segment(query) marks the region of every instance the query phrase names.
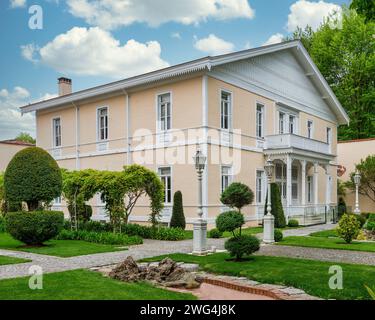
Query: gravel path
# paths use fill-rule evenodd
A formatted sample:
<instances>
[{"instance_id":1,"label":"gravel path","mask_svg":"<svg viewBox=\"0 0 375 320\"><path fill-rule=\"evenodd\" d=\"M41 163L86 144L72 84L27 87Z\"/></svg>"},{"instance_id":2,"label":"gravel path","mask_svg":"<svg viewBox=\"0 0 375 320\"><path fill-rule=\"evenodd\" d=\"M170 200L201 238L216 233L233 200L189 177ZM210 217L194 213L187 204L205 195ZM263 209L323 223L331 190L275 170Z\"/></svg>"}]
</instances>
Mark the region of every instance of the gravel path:
<instances>
[{"instance_id":1,"label":"gravel path","mask_svg":"<svg viewBox=\"0 0 375 320\"><path fill-rule=\"evenodd\" d=\"M129 250L96 254L66 258L62 258L25 252L5 250L0 250L0 255L23 258L32 260L32 262L17 264L0 266L0 279L20 277L29 275L29 270L30 266L37 265L42 267L44 273L58 272L77 269L108 265L118 263L124 260L127 256L131 255L135 260L166 254L177 253L190 253L192 250L192 240L186 240L177 242L173 242L152 240L144 240L143 245L130 246ZM312 259L326 261L351 263L371 265L375 265L375 253L360 252L341 250L293 247L274 245L262 245L258 255L277 256ZM302 236L317 231L331 229L335 227L334 225L322 225L310 227L283 231L285 236L297 235ZM208 247L214 246L218 249L223 249L225 239L208 239Z\"/></svg>"}]
</instances>

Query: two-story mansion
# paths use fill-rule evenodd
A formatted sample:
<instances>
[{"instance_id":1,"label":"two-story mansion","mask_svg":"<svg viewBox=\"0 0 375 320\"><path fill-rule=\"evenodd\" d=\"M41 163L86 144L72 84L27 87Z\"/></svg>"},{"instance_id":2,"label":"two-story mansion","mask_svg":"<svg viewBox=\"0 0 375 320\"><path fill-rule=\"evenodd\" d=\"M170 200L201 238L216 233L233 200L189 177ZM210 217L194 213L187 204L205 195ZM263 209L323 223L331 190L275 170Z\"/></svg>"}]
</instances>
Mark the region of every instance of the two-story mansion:
<instances>
[{"instance_id":1,"label":"two-story mansion","mask_svg":"<svg viewBox=\"0 0 375 320\"><path fill-rule=\"evenodd\" d=\"M196 217L197 199L197 177L192 158L198 145L208 158L203 177L203 199L204 215L210 224L214 223L215 217L224 209L219 200L221 192L233 181L243 182L253 190L255 195L254 203L243 210L247 221L255 223L262 219L266 192L265 161L269 156L275 163L274 181L279 185L286 216L299 218L301 223L306 223L306 215L321 214L328 208L336 205L336 170L337 126L350 120L327 83L299 41L293 41L212 57L207 57L127 79L72 93L70 79L59 78L59 97L21 107L23 113L36 111L37 135L37 145L49 151L61 167L73 169L121 170L126 164L139 163L157 172L165 185L165 208L162 215L164 222L170 218L174 191L182 190L186 219L189 224ZM147 222L149 213L147 199L142 199L131 216L131 221ZM98 196L90 202L94 209L93 219L104 219L103 204ZM64 207L64 203L57 199L55 205Z\"/></svg>"}]
</instances>

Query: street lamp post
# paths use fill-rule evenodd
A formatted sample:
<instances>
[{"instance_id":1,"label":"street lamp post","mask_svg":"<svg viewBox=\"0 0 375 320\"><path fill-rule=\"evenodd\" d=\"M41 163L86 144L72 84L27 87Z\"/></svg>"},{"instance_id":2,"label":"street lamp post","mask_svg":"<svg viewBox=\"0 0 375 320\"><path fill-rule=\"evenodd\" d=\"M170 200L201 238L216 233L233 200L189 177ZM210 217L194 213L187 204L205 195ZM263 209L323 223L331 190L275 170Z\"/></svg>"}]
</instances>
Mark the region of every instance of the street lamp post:
<instances>
[{"instance_id":1,"label":"street lamp post","mask_svg":"<svg viewBox=\"0 0 375 320\"><path fill-rule=\"evenodd\" d=\"M354 176L354 182L356 187L356 191L355 208L354 213L359 215L361 212L359 206L359 188L361 177L360 173L357 170Z\"/></svg>"},{"instance_id":2,"label":"street lamp post","mask_svg":"<svg viewBox=\"0 0 375 320\"><path fill-rule=\"evenodd\" d=\"M274 243L274 217L271 213L271 180L273 175L274 165L270 158L268 158L264 167L267 177L268 186L267 207L267 213L264 217L263 222L263 242L266 243Z\"/></svg>"},{"instance_id":3,"label":"street lamp post","mask_svg":"<svg viewBox=\"0 0 375 320\"><path fill-rule=\"evenodd\" d=\"M202 177L206 162L207 158L198 147L195 157L193 157L198 178L198 210L197 208L198 219L195 220L193 224L193 254L198 255L202 255L207 254L207 222L203 218L202 190Z\"/></svg>"}]
</instances>

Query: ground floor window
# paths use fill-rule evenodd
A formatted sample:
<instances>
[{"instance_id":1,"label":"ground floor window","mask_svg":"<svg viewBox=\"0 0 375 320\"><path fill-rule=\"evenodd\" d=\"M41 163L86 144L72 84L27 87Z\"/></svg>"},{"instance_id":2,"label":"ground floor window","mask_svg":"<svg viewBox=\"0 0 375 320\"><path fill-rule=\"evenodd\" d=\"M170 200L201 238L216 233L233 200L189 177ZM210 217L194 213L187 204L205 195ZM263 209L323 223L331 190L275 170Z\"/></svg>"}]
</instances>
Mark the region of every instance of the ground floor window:
<instances>
[{"instance_id":1,"label":"ground floor window","mask_svg":"<svg viewBox=\"0 0 375 320\"><path fill-rule=\"evenodd\" d=\"M258 170L256 173L256 202L259 204L263 203L264 197L264 173L262 170Z\"/></svg>"},{"instance_id":2,"label":"ground floor window","mask_svg":"<svg viewBox=\"0 0 375 320\"><path fill-rule=\"evenodd\" d=\"M232 180L231 167L229 166L222 166L221 169L221 193L231 184Z\"/></svg>"},{"instance_id":3,"label":"ground floor window","mask_svg":"<svg viewBox=\"0 0 375 320\"><path fill-rule=\"evenodd\" d=\"M312 176L308 176L307 179L307 199L310 204L313 200L313 178Z\"/></svg>"},{"instance_id":4,"label":"ground floor window","mask_svg":"<svg viewBox=\"0 0 375 320\"><path fill-rule=\"evenodd\" d=\"M158 169L158 173L162 182L164 186L164 192L165 190L164 199L164 203L166 204L170 204L172 201L172 197L171 178L172 180L171 173L171 168L169 167L163 167Z\"/></svg>"}]
</instances>

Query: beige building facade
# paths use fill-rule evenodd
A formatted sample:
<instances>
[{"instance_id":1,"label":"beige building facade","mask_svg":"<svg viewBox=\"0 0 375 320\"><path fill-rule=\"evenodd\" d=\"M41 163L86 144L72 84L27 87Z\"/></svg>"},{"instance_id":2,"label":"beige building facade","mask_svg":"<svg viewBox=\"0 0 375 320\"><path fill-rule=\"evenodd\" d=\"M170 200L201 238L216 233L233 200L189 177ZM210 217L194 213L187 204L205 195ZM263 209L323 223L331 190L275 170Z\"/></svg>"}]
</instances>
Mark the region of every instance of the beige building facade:
<instances>
[{"instance_id":1,"label":"beige building facade","mask_svg":"<svg viewBox=\"0 0 375 320\"><path fill-rule=\"evenodd\" d=\"M16 153L23 149L34 145L32 144L14 140L3 140L5 141L0 141L0 172L5 172L6 169L9 163L13 157Z\"/></svg>"},{"instance_id":2,"label":"beige building facade","mask_svg":"<svg viewBox=\"0 0 375 320\"><path fill-rule=\"evenodd\" d=\"M375 155L375 138L371 139L367 139L346 141L342 141L338 143L338 156L337 161L339 165L343 166L345 170L343 174L339 179L344 182L350 180L351 173L355 172L355 166L361 162L361 160L365 160L370 155ZM375 213L375 202L368 197L360 194L359 199L360 210L363 212L368 212ZM353 211L355 207L355 192L350 190L346 190L346 194L345 199L346 205L351 207Z\"/></svg>"},{"instance_id":3,"label":"beige building facade","mask_svg":"<svg viewBox=\"0 0 375 320\"><path fill-rule=\"evenodd\" d=\"M157 172L165 185L165 207L162 213L162 221L168 222L170 218L174 191L182 191L186 219L189 224L196 218L197 202L197 178L192 158L198 146L208 158L203 177L203 210L209 224L213 227L216 216L225 209L220 202L220 193L232 182L237 181L247 184L255 193L255 202L243 210L248 224L256 224L262 221L267 182L264 170L265 161L269 156L275 164L275 173L273 179L279 186L285 211L288 218L295 218L306 224L319 218L336 205L337 161L337 126L348 122L348 117L300 42L294 41L239 52L221 56L204 58L132 78L69 94L21 108L23 112L36 112L37 134L37 145L47 150L58 162L61 167L73 170L89 168L104 170L122 170L123 166L135 163L143 165ZM130 220L137 222L147 222L149 213L147 199L141 199ZM89 203L94 207L93 219L105 219L104 207L98 196ZM59 200L54 205L64 207L64 202Z\"/></svg>"}]
</instances>

